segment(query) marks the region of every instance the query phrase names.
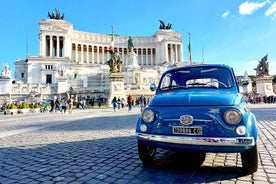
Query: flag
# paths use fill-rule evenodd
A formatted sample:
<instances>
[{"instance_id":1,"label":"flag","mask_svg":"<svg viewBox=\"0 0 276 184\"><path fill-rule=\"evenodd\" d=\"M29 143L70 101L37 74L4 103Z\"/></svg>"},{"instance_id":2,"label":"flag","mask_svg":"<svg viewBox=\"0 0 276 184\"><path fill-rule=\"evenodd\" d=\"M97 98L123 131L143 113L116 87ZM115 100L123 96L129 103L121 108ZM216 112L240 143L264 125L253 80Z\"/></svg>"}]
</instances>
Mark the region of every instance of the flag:
<instances>
[{"instance_id":1,"label":"flag","mask_svg":"<svg viewBox=\"0 0 276 184\"><path fill-rule=\"evenodd\" d=\"M191 49L190 37L190 33L189 32L189 37L188 50L188 60L189 64L192 64L192 60Z\"/></svg>"},{"instance_id":2,"label":"flag","mask_svg":"<svg viewBox=\"0 0 276 184\"><path fill-rule=\"evenodd\" d=\"M111 42L109 48L109 50L113 50L114 48L114 35L112 34Z\"/></svg>"}]
</instances>

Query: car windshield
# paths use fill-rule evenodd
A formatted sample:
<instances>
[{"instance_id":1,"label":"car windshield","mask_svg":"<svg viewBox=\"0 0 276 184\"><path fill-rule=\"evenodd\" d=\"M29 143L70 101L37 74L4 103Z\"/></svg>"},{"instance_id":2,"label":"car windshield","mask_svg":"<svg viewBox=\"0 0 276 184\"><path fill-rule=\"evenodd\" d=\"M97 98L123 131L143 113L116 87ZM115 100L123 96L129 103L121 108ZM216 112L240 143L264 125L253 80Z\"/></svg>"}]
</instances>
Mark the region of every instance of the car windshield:
<instances>
[{"instance_id":1,"label":"car windshield","mask_svg":"<svg viewBox=\"0 0 276 184\"><path fill-rule=\"evenodd\" d=\"M161 90L182 89L197 88L229 88L233 87L234 83L231 73L227 68L219 67L192 67L190 68L184 68L177 70L173 70L170 72L165 74L161 80L160 87Z\"/></svg>"}]
</instances>

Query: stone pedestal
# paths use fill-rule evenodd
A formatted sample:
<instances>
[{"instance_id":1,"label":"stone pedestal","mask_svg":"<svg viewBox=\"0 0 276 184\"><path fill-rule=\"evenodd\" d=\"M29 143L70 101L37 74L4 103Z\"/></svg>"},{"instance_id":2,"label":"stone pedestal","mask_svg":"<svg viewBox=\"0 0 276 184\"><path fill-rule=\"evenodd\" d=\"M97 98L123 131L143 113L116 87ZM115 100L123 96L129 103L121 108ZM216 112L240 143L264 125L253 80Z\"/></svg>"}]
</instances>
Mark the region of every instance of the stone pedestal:
<instances>
[{"instance_id":1,"label":"stone pedestal","mask_svg":"<svg viewBox=\"0 0 276 184\"><path fill-rule=\"evenodd\" d=\"M274 95L272 83L272 77L270 76L259 76L255 78L256 83L257 93L259 93L261 97L266 96L270 96Z\"/></svg>"},{"instance_id":2,"label":"stone pedestal","mask_svg":"<svg viewBox=\"0 0 276 184\"><path fill-rule=\"evenodd\" d=\"M136 53L132 51L132 52L129 53L126 58L126 66L124 67L134 69L140 68L139 67L137 60L137 55Z\"/></svg>"},{"instance_id":3,"label":"stone pedestal","mask_svg":"<svg viewBox=\"0 0 276 184\"><path fill-rule=\"evenodd\" d=\"M8 77L4 77L0 76L0 90L1 94L7 94L5 95L11 94L12 79Z\"/></svg>"},{"instance_id":4,"label":"stone pedestal","mask_svg":"<svg viewBox=\"0 0 276 184\"><path fill-rule=\"evenodd\" d=\"M110 81L110 93L107 104L108 107L111 107L111 103L113 98L116 97L118 100L118 97L126 99L126 96L124 88L124 73L120 72L121 73L111 73L109 77Z\"/></svg>"},{"instance_id":5,"label":"stone pedestal","mask_svg":"<svg viewBox=\"0 0 276 184\"><path fill-rule=\"evenodd\" d=\"M64 93L68 91L68 86L67 79L64 77L60 77L58 78L57 79L57 94L59 94Z\"/></svg>"}]
</instances>

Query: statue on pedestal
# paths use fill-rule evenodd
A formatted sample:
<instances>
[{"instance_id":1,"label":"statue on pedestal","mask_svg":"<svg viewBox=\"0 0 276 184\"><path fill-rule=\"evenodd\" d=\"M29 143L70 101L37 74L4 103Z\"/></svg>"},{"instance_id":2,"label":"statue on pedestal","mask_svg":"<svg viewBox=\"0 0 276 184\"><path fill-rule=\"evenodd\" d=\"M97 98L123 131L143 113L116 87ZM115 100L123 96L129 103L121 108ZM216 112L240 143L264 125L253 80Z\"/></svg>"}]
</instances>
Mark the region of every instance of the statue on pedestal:
<instances>
[{"instance_id":1,"label":"statue on pedestal","mask_svg":"<svg viewBox=\"0 0 276 184\"><path fill-rule=\"evenodd\" d=\"M263 57L259 62L256 69L255 67L254 70L256 70L256 76L268 76L269 74L269 66L267 60L267 55Z\"/></svg>"},{"instance_id":2,"label":"statue on pedestal","mask_svg":"<svg viewBox=\"0 0 276 184\"><path fill-rule=\"evenodd\" d=\"M137 62L137 55L134 51L134 47L133 40L131 36L129 36L128 43L128 50L129 52L126 58L126 68L132 69L137 68L139 68L139 66Z\"/></svg>"},{"instance_id":3,"label":"statue on pedestal","mask_svg":"<svg viewBox=\"0 0 276 184\"><path fill-rule=\"evenodd\" d=\"M275 95L273 91L272 80L272 76L269 75L269 66L267 60L267 55L262 58L257 67L258 68L254 68L256 71L256 77L255 79L256 83L257 93L259 93L261 97L264 97L264 99L267 97Z\"/></svg>"},{"instance_id":4,"label":"statue on pedestal","mask_svg":"<svg viewBox=\"0 0 276 184\"><path fill-rule=\"evenodd\" d=\"M50 19L63 20L64 20L64 13L62 16L59 9L55 9L55 13L53 10L52 13L48 12L48 16Z\"/></svg>"},{"instance_id":5,"label":"statue on pedestal","mask_svg":"<svg viewBox=\"0 0 276 184\"><path fill-rule=\"evenodd\" d=\"M128 43L128 50L129 52L133 52L134 47L133 40L131 36L129 36Z\"/></svg>"},{"instance_id":6,"label":"statue on pedestal","mask_svg":"<svg viewBox=\"0 0 276 184\"><path fill-rule=\"evenodd\" d=\"M4 69L2 70L1 77L4 78L11 78L11 71L9 65L5 64L7 65L4 65Z\"/></svg>"},{"instance_id":7,"label":"statue on pedestal","mask_svg":"<svg viewBox=\"0 0 276 184\"><path fill-rule=\"evenodd\" d=\"M120 54L116 51L115 51L113 49L109 50L109 51L111 55L110 61L109 59L107 62L108 66L109 64L110 69L110 73L116 73L121 72L122 68L122 62L120 56Z\"/></svg>"},{"instance_id":8,"label":"statue on pedestal","mask_svg":"<svg viewBox=\"0 0 276 184\"><path fill-rule=\"evenodd\" d=\"M165 29L170 30L172 26L172 24L168 23L167 26L166 26L164 21L160 20L159 19L160 23L159 29Z\"/></svg>"}]
</instances>

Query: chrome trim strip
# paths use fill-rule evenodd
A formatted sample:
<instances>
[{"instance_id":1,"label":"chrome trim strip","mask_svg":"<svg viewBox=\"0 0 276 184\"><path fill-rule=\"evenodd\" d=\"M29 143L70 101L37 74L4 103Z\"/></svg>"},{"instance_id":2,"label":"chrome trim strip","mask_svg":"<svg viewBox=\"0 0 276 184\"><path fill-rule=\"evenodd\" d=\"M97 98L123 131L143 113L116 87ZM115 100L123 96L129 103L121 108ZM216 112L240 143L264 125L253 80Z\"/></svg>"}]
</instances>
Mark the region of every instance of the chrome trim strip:
<instances>
[{"instance_id":1,"label":"chrome trim strip","mask_svg":"<svg viewBox=\"0 0 276 184\"><path fill-rule=\"evenodd\" d=\"M180 136L168 136L148 134L138 133L137 134L138 139L143 140L154 141L166 143L183 144L191 145L210 146L254 146L255 144L254 137L237 137L233 138L217 137L194 137L188 136L190 137L184 136L186 137Z\"/></svg>"},{"instance_id":2,"label":"chrome trim strip","mask_svg":"<svg viewBox=\"0 0 276 184\"><path fill-rule=\"evenodd\" d=\"M211 122L214 120L210 120L198 119L193 119L193 122L197 121L200 122ZM178 121L179 123L180 119L163 119L163 121Z\"/></svg>"}]
</instances>

